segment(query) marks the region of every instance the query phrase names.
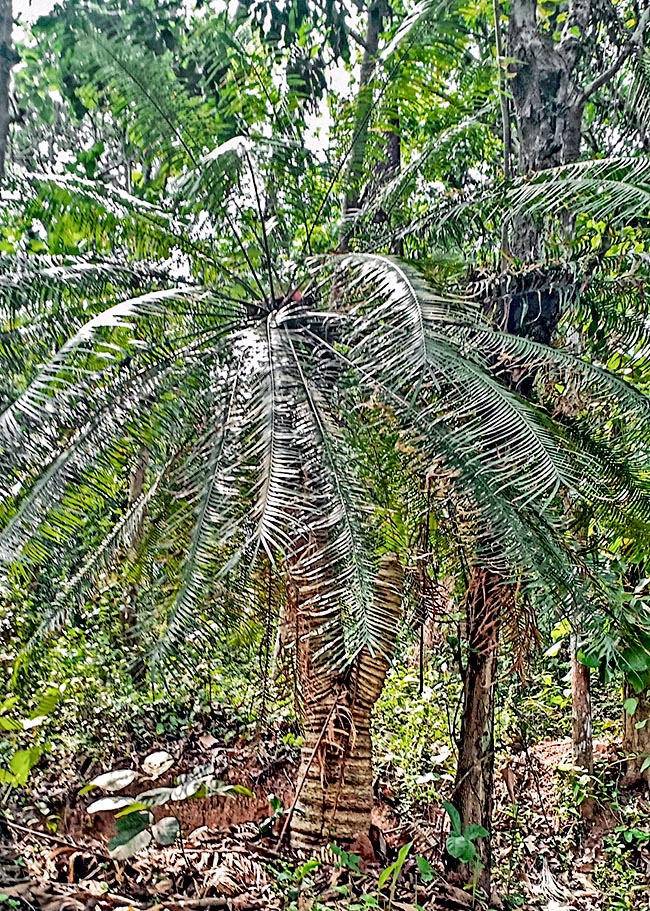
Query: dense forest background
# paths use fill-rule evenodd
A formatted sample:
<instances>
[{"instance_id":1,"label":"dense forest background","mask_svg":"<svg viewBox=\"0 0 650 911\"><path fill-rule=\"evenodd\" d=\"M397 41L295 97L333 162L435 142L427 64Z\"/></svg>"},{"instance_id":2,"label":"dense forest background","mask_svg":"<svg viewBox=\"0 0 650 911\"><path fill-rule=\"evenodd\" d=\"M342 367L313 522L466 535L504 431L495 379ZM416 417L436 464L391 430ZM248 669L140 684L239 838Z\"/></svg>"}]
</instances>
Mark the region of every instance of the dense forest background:
<instances>
[{"instance_id":1,"label":"dense forest background","mask_svg":"<svg viewBox=\"0 0 650 911\"><path fill-rule=\"evenodd\" d=\"M30 16L0 0L0 908L40 911L91 909L396 909L530 908L629 911L650 907L650 558L650 299L650 7L640 0L496 0L349 1L64 0Z\"/></svg>"}]
</instances>

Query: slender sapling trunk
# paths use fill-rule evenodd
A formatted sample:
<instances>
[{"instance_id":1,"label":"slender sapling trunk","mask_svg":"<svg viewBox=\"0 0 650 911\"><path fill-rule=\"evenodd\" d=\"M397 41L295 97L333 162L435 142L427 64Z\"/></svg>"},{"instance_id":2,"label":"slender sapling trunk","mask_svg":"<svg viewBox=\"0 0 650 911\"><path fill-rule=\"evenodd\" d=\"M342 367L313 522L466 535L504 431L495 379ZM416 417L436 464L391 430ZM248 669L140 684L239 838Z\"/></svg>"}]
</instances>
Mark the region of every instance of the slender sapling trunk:
<instances>
[{"instance_id":1,"label":"slender sapling trunk","mask_svg":"<svg viewBox=\"0 0 650 911\"><path fill-rule=\"evenodd\" d=\"M468 655L464 681L463 708L456 779L451 801L460 814L463 830L472 825L478 825L490 831L492 818L494 771L494 724L502 582L498 575L483 567L476 567L473 572L466 603L468 628ZM491 886L491 853L490 838L477 839L476 846L481 867L478 871L477 883L489 897ZM473 878L474 872L470 867L454 858L447 857L447 865L451 879L457 883L464 884Z\"/></svg>"},{"instance_id":2,"label":"slender sapling trunk","mask_svg":"<svg viewBox=\"0 0 650 911\"><path fill-rule=\"evenodd\" d=\"M570 646L571 654L572 712L572 733L573 765L592 777L594 768L593 753L593 731L590 684L590 669L578 660L578 638L575 632L571 635ZM593 815L593 799L588 795L581 803L579 807L582 818L586 820L591 819Z\"/></svg>"},{"instance_id":3,"label":"slender sapling trunk","mask_svg":"<svg viewBox=\"0 0 650 911\"><path fill-rule=\"evenodd\" d=\"M624 700L635 700L634 712L624 710L623 719L623 749L626 756L626 771L623 782L626 786L633 786L643 783L650 786L650 766L643 768L645 760L650 754L650 698L646 689L637 694L629 682L624 681Z\"/></svg>"}]
</instances>

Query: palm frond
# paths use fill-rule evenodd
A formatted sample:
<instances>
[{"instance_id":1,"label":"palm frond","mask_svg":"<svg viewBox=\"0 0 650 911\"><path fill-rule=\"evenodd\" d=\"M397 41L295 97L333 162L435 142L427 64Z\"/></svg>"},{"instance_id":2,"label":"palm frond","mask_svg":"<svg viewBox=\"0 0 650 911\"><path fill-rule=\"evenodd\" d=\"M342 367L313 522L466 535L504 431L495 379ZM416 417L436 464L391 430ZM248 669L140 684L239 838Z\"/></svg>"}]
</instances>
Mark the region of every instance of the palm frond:
<instances>
[{"instance_id":1,"label":"palm frond","mask_svg":"<svg viewBox=\"0 0 650 911\"><path fill-rule=\"evenodd\" d=\"M40 621L38 629L27 644L28 651L50 633L62 628L67 622L72 605L82 606L95 585L100 574L112 566L121 550L130 546L146 515L147 511L158 492L168 466L164 466L152 483L129 508L100 543L66 581L61 588L53 604L48 607Z\"/></svg>"},{"instance_id":2,"label":"palm frond","mask_svg":"<svg viewBox=\"0 0 650 911\"><path fill-rule=\"evenodd\" d=\"M124 117L136 143L150 155L158 154L176 167L181 168L188 163L196 163L205 136L199 130L203 122L197 115L202 99L190 97L174 75L169 57L145 55L140 48L128 41L117 41L90 29L84 49L99 65L98 80L108 87L116 117Z\"/></svg>"},{"instance_id":3,"label":"palm frond","mask_svg":"<svg viewBox=\"0 0 650 911\"><path fill-rule=\"evenodd\" d=\"M640 155L636 157L609 158L582 161L540 171L530 176L516 178L511 185L504 187L495 204L506 213L509 223L525 216L537 215L542 217L557 216L567 213L587 215L594 219L607 221L614 226L634 224L644 226L650 214L650 156Z\"/></svg>"},{"instance_id":4,"label":"palm frond","mask_svg":"<svg viewBox=\"0 0 650 911\"><path fill-rule=\"evenodd\" d=\"M629 92L628 111L640 127L647 132L650 128L650 52L646 49L642 54L634 56L632 65L633 73L633 81Z\"/></svg>"},{"instance_id":5,"label":"palm frond","mask_svg":"<svg viewBox=\"0 0 650 911\"><path fill-rule=\"evenodd\" d=\"M53 397L65 398L66 388L73 392L77 379L88 374L88 356L90 352L103 361L103 369L109 369L132 354L138 343L132 336L125 344L113 344L102 336L102 329L117 330L132 327L132 321L141 318L175 316L181 303L186 305L206 300L206 290L188 286L152 292L122 301L98 313L80 327L74 335L65 342L48 363L31 381L28 387L9 405L0 412L0 438L9 446L15 445L20 435L20 418L24 417L38 426L43 418L43 411L51 407ZM94 381L100 371L95 368L92 372Z\"/></svg>"}]
</instances>

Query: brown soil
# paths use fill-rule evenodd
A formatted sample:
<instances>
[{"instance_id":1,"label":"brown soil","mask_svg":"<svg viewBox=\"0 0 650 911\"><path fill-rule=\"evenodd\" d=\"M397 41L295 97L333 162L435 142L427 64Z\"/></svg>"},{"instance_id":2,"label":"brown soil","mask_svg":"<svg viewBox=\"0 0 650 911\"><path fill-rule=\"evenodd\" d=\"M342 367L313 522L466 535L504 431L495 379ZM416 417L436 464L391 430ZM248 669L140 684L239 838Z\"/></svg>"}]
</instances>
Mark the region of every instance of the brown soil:
<instances>
[{"instance_id":1,"label":"brown soil","mask_svg":"<svg viewBox=\"0 0 650 911\"><path fill-rule=\"evenodd\" d=\"M268 793L276 793L287 807L292 806L295 759L261 744L240 743L235 746L215 748L211 754L224 779L250 787L255 797L193 799L173 805L182 825L183 843L167 847L151 846L127 861L115 862L107 855L106 844L115 827L110 814L101 814L90 824L84 808L95 795L79 797L73 788L56 834L26 821L26 807L8 814L7 825L0 824L0 891L19 901L18 911L191 911L202 908L247 911L281 911L288 906L288 890L299 885L277 885L280 871L299 869L307 858L271 840L260 838L258 822L269 814ZM543 741L526 752L501 758L495 797L494 850L501 877L495 883L497 892L527 894L526 910L541 907L602 911L604 898L592 882L593 867L602 854L604 838L621 822L612 808L602 803L588 831L583 830L579 814L558 816L555 809L567 805L566 784L558 767L570 761L570 741ZM438 807L429 820L404 825L385 804L375 804L371 839L354 846L364 872L354 877L354 890L371 893L377 888L377 872L393 861L401 844L415 842L399 882L394 908L413 910L415 898L428 911L468 908L464 892L447 888L439 875L426 887L419 878L414 855L424 855L438 871L447 833L447 819ZM326 848L319 867L308 875L312 882L297 907L308 910L311 895L317 895L324 908L341 907L339 887L351 881L349 873ZM619 757L613 747L601 740L596 746L597 775L617 781L621 773ZM182 750L176 766L154 784L167 786L181 772L206 759L205 752L191 746ZM157 817L170 813L168 807L154 810ZM508 875L509 858L520 852ZM129 789L134 794L143 789L142 784Z\"/></svg>"}]
</instances>

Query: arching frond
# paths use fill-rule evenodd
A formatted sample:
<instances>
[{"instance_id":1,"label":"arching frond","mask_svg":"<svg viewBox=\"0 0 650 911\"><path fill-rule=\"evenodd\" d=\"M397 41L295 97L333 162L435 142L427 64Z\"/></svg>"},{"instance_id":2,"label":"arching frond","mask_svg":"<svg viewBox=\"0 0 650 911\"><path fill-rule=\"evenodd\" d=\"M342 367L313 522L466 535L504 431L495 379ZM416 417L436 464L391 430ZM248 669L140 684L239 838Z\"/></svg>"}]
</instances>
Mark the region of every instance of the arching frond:
<instances>
[{"instance_id":1,"label":"arching frond","mask_svg":"<svg viewBox=\"0 0 650 911\"><path fill-rule=\"evenodd\" d=\"M609 221L613 225L637 224L645 225L650 214L650 156L586 160L540 171L530 176L516 178L510 186L505 186L496 203L507 215L507 219L511 222L524 216L537 215L545 217L571 213L588 215L592 218Z\"/></svg>"}]
</instances>

